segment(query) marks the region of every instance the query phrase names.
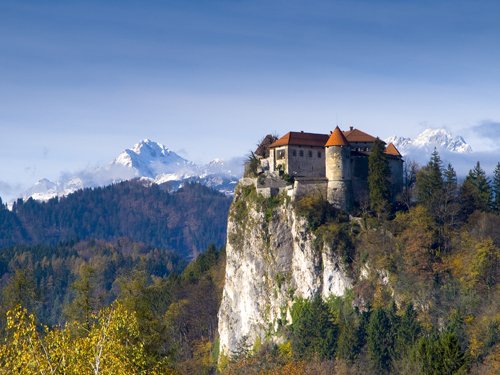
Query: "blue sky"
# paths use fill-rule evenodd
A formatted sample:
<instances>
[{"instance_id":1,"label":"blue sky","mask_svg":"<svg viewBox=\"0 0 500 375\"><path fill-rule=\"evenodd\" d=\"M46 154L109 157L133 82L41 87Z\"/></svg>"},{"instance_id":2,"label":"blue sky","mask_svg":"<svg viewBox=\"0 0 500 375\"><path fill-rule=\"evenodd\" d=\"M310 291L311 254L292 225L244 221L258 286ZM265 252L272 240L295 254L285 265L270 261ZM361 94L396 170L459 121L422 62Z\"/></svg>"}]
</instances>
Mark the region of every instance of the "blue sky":
<instances>
[{"instance_id":1,"label":"blue sky","mask_svg":"<svg viewBox=\"0 0 500 375\"><path fill-rule=\"evenodd\" d=\"M265 133L295 130L327 132L337 124L344 126L352 125L384 138L393 134L413 136L426 127L445 127L463 136L479 151L498 150L500 139L500 3L496 1L199 1L0 1L0 193L30 185L44 176L56 180L61 171L71 171L110 161L122 150L145 138L151 138L197 162L245 154Z\"/></svg>"}]
</instances>

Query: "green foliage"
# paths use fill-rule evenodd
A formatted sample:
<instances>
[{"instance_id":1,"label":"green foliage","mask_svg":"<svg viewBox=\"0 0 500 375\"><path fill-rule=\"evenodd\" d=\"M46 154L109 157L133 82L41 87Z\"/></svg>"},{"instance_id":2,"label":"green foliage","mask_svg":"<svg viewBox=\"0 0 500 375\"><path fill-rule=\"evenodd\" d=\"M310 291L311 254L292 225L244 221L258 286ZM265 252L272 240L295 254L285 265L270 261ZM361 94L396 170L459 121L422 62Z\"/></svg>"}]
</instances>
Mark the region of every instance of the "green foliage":
<instances>
[{"instance_id":1,"label":"green foliage","mask_svg":"<svg viewBox=\"0 0 500 375\"><path fill-rule=\"evenodd\" d=\"M435 334L427 335L419 339L414 350L414 359L420 366L422 373L433 375L448 375L460 373L465 373L466 357L461 349L456 334L449 332L445 332L439 335Z\"/></svg>"},{"instance_id":2,"label":"green foliage","mask_svg":"<svg viewBox=\"0 0 500 375\"><path fill-rule=\"evenodd\" d=\"M244 165L244 177L257 177L257 170L260 165L260 163L259 159L255 153L251 151L248 155Z\"/></svg>"},{"instance_id":3,"label":"green foliage","mask_svg":"<svg viewBox=\"0 0 500 375\"><path fill-rule=\"evenodd\" d=\"M494 174L492 184L492 191L494 195L493 204L493 208L495 211L500 213L500 162L499 162L496 167L494 171Z\"/></svg>"},{"instance_id":4,"label":"green foliage","mask_svg":"<svg viewBox=\"0 0 500 375\"><path fill-rule=\"evenodd\" d=\"M465 180L461 190L461 198L462 208L467 214L477 209L478 210L486 211L490 208L492 200L492 193L489 181L484 171L481 167L479 162L477 162L476 166L470 171Z\"/></svg>"},{"instance_id":5,"label":"green foliage","mask_svg":"<svg viewBox=\"0 0 500 375\"><path fill-rule=\"evenodd\" d=\"M28 308L33 312L37 308L39 297L37 291L37 284L31 267L25 267L27 268L13 270L10 278L1 291L1 301L2 311L4 314L7 310L12 309L19 305Z\"/></svg>"},{"instance_id":6,"label":"green foliage","mask_svg":"<svg viewBox=\"0 0 500 375\"><path fill-rule=\"evenodd\" d=\"M353 262L355 255L355 248L351 234L351 225L348 223L328 223L320 226L316 231L316 235L320 245L327 244L335 254L339 255L345 265L349 265Z\"/></svg>"},{"instance_id":7,"label":"green foliage","mask_svg":"<svg viewBox=\"0 0 500 375\"><path fill-rule=\"evenodd\" d=\"M420 170L417 176L417 198L420 203L426 205L426 207L437 207L432 203L439 199L441 193L443 188L443 168L441 159L436 149L435 149L431 156L431 158L426 166Z\"/></svg>"},{"instance_id":8,"label":"green foliage","mask_svg":"<svg viewBox=\"0 0 500 375\"><path fill-rule=\"evenodd\" d=\"M25 202L21 200L14 205L13 212L0 209L0 249L18 244L41 244L54 245L62 241L93 239L97 238L111 241L121 237L126 237L136 242L142 242L149 245L174 250L186 257L194 255L204 250L211 243L221 246L225 243L227 216L231 198L199 184L187 184L182 188L172 193L167 192L164 187L153 185L146 187L139 181L133 180L105 187L81 190L62 198L55 198L45 202L38 202L30 199Z\"/></svg>"},{"instance_id":9,"label":"green foliage","mask_svg":"<svg viewBox=\"0 0 500 375\"><path fill-rule=\"evenodd\" d=\"M294 304L292 310L292 323L290 336L293 353L300 358L306 358L316 355L323 359L328 358L332 358L335 352L338 329L336 325L332 322L332 317L326 304L322 301L321 297L317 296L311 300L297 300Z\"/></svg>"},{"instance_id":10,"label":"green foliage","mask_svg":"<svg viewBox=\"0 0 500 375\"><path fill-rule=\"evenodd\" d=\"M81 321L85 327L89 330L92 323L92 318L103 306L102 296L100 296L97 288L98 284L97 276L95 270L90 265L83 263L80 268L78 278L72 283L71 288L73 289L74 295L72 302L65 307L65 313L69 321Z\"/></svg>"},{"instance_id":11,"label":"green foliage","mask_svg":"<svg viewBox=\"0 0 500 375\"><path fill-rule=\"evenodd\" d=\"M382 373L390 370L391 366L391 354L394 349L394 333L395 327L393 327L391 320L385 310L381 308L377 308L372 312L367 329L367 342L368 352L377 370Z\"/></svg>"},{"instance_id":12,"label":"green foliage","mask_svg":"<svg viewBox=\"0 0 500 375\"><path fill-rule=\"evenodd\" d=\"M422 329L420 324L417 319L417 313L414 308L411 302L407 307L399 322L396 332L395 351L398 357L403 357L410 349L416 342L421 333Z\"/></svg>"},{"instance_id":13,"label":"green foliage","mask_svg":"<svg viewBox=\"0 0 500 375\"><path fill-rule=\"evenodd\" d=\"M347 220L346 216L332 205L320 194L313 194L309 195L306 195L295 201L294 207L298 215L306 218L310 229L315 230L323 224L334 221L339 222L345 221Z\"/></svg>"},{"instance_id":14,"label":"green foliage","mask_svg":"<svg viewBox=\"0 0 500 375\"><path fill-rule=\"evenodd\" d=\"M373 144L368 160L368 182L370 202L370 207L379 214L389 210L391 197L390 182L390 170L386 154L384 153L385 145L378 137Z\"/></svg>"},{"instance_id":15,"label":"green foliage","mask_svg":"<svg viewBox=\"0 0 500 375\"><path fill-rule=\"evenodd\" d=\"M97 241L86 241L63 243L56 246L21 246L0 250L0 267L3 271L0 280L1 297L0 310L4 315L6 310L20 304L36 314L39 321L45 324L51 325L63 323L67 318L84 320L104 306L109 305L117 296L116 282L124 276L136 272L143 272L149 277L165 277L174 272L180 272L185 266L185 261L171 252L122 239L113 242Z\"/></svg>"},{"instance_id":16,"label":"green foliage","mask_svg":"<svg viewBox=\"0 0 500 375\"><path fill-rule=\"evenodd\" d=\"M336 323L339 329L336 352L337 358L345 360L351 363L356 359L357 359L365 343L365 329L366 324L364 315L360 314L358 310L352 307L353 298L350 292L344 297L331 298L328 302L331 311L336 318Z\"/></svg>"}]
</instances>

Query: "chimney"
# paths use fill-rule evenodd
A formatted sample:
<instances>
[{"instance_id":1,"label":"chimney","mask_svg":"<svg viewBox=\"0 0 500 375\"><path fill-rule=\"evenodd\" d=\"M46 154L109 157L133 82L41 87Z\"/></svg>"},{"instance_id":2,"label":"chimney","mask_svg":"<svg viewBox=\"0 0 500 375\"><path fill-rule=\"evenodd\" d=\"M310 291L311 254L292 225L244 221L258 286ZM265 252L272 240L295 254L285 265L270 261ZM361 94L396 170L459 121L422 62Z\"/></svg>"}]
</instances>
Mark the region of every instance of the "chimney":
<instances>
[{"instance_id":1,"label":"chimney","mask_svg":"<svg viewBox=\"0 0 500 375\"><path fill-rule=\"evenodd\" d=\"M353 130L353 126L352 126L349 127L351 132Z\"/></svg>"}]
</instances>

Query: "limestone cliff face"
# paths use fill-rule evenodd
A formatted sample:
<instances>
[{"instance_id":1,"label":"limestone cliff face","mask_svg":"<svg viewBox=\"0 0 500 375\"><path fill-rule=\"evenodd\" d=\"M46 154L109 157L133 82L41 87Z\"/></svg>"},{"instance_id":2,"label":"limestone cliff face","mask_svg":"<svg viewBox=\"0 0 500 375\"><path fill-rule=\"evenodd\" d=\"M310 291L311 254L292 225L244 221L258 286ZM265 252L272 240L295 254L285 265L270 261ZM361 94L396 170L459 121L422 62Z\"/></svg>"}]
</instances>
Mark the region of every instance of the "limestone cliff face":
<instances>
[{"instance_id":1,"label":"limestone cliff face","mask_svg":"<svg viewBox=\"0 0 500 375\"><path fill-rule=\"evenodd\" d=\"M332 295L339 296L352 285L341 260L328 245L321 243L310 229L305 219L297 215L288 197L284 194L271 198L264 198L257 193L253 185L245 186L241 181L236 190L234 200L229 213L226 250L227 256L225 283L218 319L221 353L229 355L246 345L251 346L257 339L279 341L279 325L290 323L289 310L295 298L309 298L319 294L325 298Z\"/></svg>"}]
</instances>

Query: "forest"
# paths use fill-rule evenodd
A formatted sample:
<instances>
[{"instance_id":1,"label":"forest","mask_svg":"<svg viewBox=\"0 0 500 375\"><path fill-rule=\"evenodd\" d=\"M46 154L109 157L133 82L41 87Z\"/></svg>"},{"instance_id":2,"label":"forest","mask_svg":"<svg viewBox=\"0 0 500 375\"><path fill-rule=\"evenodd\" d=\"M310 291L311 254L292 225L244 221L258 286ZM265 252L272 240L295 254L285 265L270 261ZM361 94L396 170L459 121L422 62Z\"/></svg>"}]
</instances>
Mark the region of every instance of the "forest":
<instances>
[{"instance_id":1,"label":"forest","mask_svg":"<svg viewBox=\"0 0 500 375\"><path fill-rule=\"evenodd\" d=\"M227 221L227 215L231 198L199 184L188 184L176 191L170 192L158 185L145 186L140 180L131 180L104 187L82 189L65 197L54 198L46 202L39 202L30 198L26 202L18 198L10 212L0 201L0 248L24 244L38 245L43 244L54 245L64 241L70 241L91 239L114 240L123 237L150 245L172 250L187 258L195 256L213 243L220 247L224 244Z\"/></svg>"},{"instance_id":2,"label":"forest","mask_svg":"<svg viewBox=\"0 0 500 375\"><path fill-rule=\"evenodd\" d=\"M241 342L239 349L227 356L218 356L217 314L224 282L225 251L218 241L187 264L183 255L151 242L138 243L137 239L103 238L68 240L69 236L41 245L17 245L4 248L0 253L0 263L2 310L0 356L0 373L53 374L214 374L500 374L499 316L500 200L500 162L490 180L478 162L460 183L452 166L443 164L438 153L434 152L425 167L407 161L405 168L405 189L393 204L388 187L388 172L383 153L373 152L369 162L370 206L359 210L351 220L319 197L307 197L294 203L296 213L306 218L318 241L331 241L334 249L346 262L356 282L343 297L296 299L291 309L292 321L282 321L279 341ZM32 202L15 207L15 217L4 214L3 223L14 223L31 217L29 206L39 205ZM57 220L56 216L41 223L39 228L49 228ZM36 236L36 229L30 229L30 236ZM366 267L377 272L366 272Z\"/></svg>"}]
</instances>

